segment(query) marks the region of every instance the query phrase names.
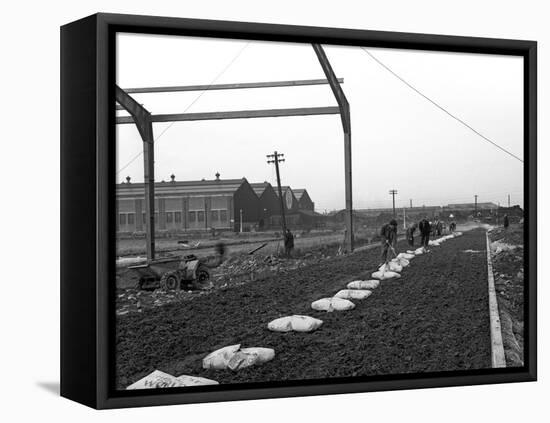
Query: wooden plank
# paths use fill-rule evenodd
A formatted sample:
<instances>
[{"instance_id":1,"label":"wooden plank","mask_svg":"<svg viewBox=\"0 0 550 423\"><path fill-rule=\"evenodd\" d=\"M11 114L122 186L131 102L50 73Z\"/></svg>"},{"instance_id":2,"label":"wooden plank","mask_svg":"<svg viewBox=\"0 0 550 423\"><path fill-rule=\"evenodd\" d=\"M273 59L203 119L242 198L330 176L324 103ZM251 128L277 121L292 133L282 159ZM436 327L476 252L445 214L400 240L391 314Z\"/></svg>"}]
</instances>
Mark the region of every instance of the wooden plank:
<instances>
[{"instance_id":1,"label":"wooden plank","mask_svg":"<svg viewBox=\"0 0 550 423\"><path fill-rule=\"evenodd\" d=\"M491 352L491 363L493 368L506 368L506 363L502 337L501 326L495 287L490 247L490 242L488 232L486 232L488 279L489 308L490 322Z\"/></svg>"},{"instance_id":2,"label":"wooden plank","mask_svg":"<svg viewBox=\"0 0 550 423\"><path fill-rule=\"evenodd\" d=\"M242 119L247 118L289 117L294 116L327 115L340 113L339 107L312 107L310 108L274 109L233 111L221 112L208 112L192 113L174 114L152 115L150 120L154 122L197 121L204 120ZM131 124L135 122L131 116L119 116L116 120L116 124Z\"/></svg>"},{"instance_id":3,"label":"wooden plank","mask_svg":"<svg viewBox=\"0 0 550 423\"><path fill-rule=\"evenodd\" d=\"M129 88L123 90L129 93L152 93L175 92L186 92L195 91L240 89L263 88L286 87L321 85L330 83L325 79L312 79L308 80L291 80L283 81L261 82L237 83L216 84L204 85L175 86L155 87ZM337 80L341 83L345 82L342 77Z\"/></svg>"}]
</instances>

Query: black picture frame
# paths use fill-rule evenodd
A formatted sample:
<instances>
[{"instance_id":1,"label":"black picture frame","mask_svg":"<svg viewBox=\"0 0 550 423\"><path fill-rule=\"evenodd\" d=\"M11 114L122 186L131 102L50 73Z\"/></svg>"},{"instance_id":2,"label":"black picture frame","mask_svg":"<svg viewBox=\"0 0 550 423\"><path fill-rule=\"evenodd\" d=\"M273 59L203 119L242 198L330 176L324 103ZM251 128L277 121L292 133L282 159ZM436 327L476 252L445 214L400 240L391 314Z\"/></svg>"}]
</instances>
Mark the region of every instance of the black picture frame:
<instances>
[{"instance_id":1,"label":"black picture frame","mask_svg":"<svg viewBox=\"0 0 550 423\"><path fill-rule=\"evenodd\" d=\"M61 27L61 396L98 409L158 405L391 390L512 382L535 381L537 376L536 322L537 166L537 43L528 41L297 26L99 13ZM287 42L295 42L440 51L516 55L524 57L524 135L525 273L525 367L517 368L334 379L323 381L310 381L233 385L123 392L114 390L111 382L113 374L113 341L114 311L109 276L114 274L114 211L115 105L114 82L115 60L115 36L117 32L195 36Z\"/></svg>"}]
</instances>

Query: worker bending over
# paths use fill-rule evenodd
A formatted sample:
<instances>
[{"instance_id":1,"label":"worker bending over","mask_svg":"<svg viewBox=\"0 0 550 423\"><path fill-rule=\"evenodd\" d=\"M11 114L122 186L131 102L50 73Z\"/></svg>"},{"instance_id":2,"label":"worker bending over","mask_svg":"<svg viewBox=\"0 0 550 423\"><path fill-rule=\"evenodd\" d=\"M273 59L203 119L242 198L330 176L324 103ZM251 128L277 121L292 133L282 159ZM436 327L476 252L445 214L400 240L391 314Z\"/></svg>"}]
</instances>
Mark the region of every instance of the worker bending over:
<instances>
[{"instance_id":1,"label":"worker bending over","mask_svg":"<svg viewBox=\"0 0 550 423\"><path fill-rule=\"evenodd\" d=\"M392 252L395 256L395 248L397 244L397 223L395 219L393 219L387 224L383 225L380 232L381 238L381 243L382 249L381 258L383 263L386 264L389 262L389 250L392 250Z\"/></svg>"},{"instance_id":2,"label":"worker bending over","mask_svg":"<svg viewBox=\"0 0 550 423\"><path fill-rule=\"evenodd\" d=\"M414 246L414 234L417 228L417 224L416 223L412 223L407 229L406 234L407 241L409 246L412 247Z\"/></svg>"}]
</instances>

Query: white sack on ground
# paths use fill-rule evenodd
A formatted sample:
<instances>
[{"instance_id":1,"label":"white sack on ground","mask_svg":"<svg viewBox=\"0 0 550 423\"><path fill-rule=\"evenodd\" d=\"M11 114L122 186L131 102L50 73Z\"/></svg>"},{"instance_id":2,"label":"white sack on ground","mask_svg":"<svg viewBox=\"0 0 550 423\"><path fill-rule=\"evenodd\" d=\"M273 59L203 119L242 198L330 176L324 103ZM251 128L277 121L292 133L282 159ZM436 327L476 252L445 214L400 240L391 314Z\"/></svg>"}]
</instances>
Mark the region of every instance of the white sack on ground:
<instances>
[{"instance_id":1,"label":"white sack on ground","mask_svg":"<svg viewBox=\"0 0 550 423\"><path fill-rule=\"evenodd\" d=\"M201 377L192 376L186 375L181 375L177 377L178 380L183 383L183 386L194 386L211 385L215 385L219 384L218 382L213 380Z\"/></svg>"},{"instance_id":2,"label":"white sack on ground","mask_svg":"<svg viewBox=\"0 0 550 423\"><path fill-rule=\"evenodd\" d=\"M419 247L421 248L416 249L414 253L416 254L414 255L421 255L425 253L426 252L424 247Z\"/></svg>"},{"instance_id":3,"label":"white sack on ground","mask_svg":"<svg viewBox=\"0 0 550 423\"><path fill-rule=\"evenodd\" d=\"M377 288L379 285L379 280L356 280L358 281L353 281L348 283L347 286L348 289L365 289L369 290Z\"/></svg>"},{"instance_id":4,"label":"white sack on ground","mask_svg":"<svg viewBox=\"0 0 550 423\"><path fill-rule=\"evenodd\" d=\"M463 235L463 233L461 232L454 232L453 235L453 237L459 237Z\"/></svg>"},{"instance_id":5,"label":"white sack on ground","mask_svg":"<svg viewBox=\"0 0 550 423\"><path fill-rule=\"evenodd\" d=\"M436 240L432 240L428 242L428 245L433 246L440 246L440 243Z\"/></svg>"},{"instance_id":6,"label":"white sack on ground","mask_svg":"<svg viewBox=\"0 0 550 423\"><path fill-rule=\"evenodd\" d=\"M325 298L312 302L311 306L314 310L330 312L335 311L343 311L350 310L355 308L355 304L348 300L336 297L330 298Z\"/></svg>"},{"instance_id":7,"label":"white sack on ground","mask_svg":"<svg viewBox=\"0 0 550 423\"><path fill-rule=\"evenodd\" d=\"M287 316L276 319L268 323L268 329L272 331L281 332L288 332L292 331L301 332L311 332L317 329L322 325L323 321L309 316L297 315L293 315L291 316Z\"/></svg>"},{"instance_id":8,"label":"white sack on ground","mask_svg":"<svg viewBox=\"0 0 550 423\"><path fill-rule=\"evenodd\" d=\"M392 260L386 264L381 265L379 269L378 270L382 272L390 271L391 272L401 273L403 269L401 265L397 263Z\"/></svg>"},{"instance_id":9,"label":"white sack on ground","mask_svg":"<svg viewBox=\"0 0 550 423\"><path fill-rule=\"evenodd\" d=\"M408 260L404 258L394 258L396 259L392 259L391 262L395 263L402 267L403 268L408 267L410 263L409 260Z\"/></svg>"},{"instance_id":10,"label":"white sack on ground","mask_svg":"<svg viewBox=\"0 0 550 423\"><path fill-rule=\"evenodd\" d=\"M336 292L335 297L340 298L352 300L361 300L366 298L372 294L372 291L368 290L346 289L344 290L340 290L337 294Z\"/></svg>"},{"instance_id":11,"label":"white sack on ground","mask_svg":"<svg viewBox=\"0 0 550 423\"><path fill-rule=\"evenodd\" d=\"M371 274L372 278L382 280L386 280L394 278L400 278L401 276L399 273L391 271L384 271L386 272L380 271L378 271Z\"/></svg>"},{"instance_id":12,"label":"white sack on ground","mask_svg":"<svg viewBox=\"0 0 550 423\"><path fill-rule=\"evenodd\" d=\"M227 365L230 370L239 370L253 365L257 365L262 364L269 361L273 359L275 355L275 350L268 348L252 347L250 348L245 348L238 351L232 356Z\"/></svg>"},{"instance_id":13,"label":"white sack on ground","mask_svg":"<svg viewBox=\"0 0 550 423\"><path fill-rule=\"evenodd\" d=\"M397 255L398 260L399 259L403 259L410 260L414 258L415 256L413 251L409 253L409 251L406 252L408 253L401 253Z\"/></svg>"},{"instance_id":14,"label":"white sack on ground","mask_svg":"<svg viewBox=\"0 0 550 423\"><path fill-rule=\"evenodd\" d=\"M415 250L407 250L407 254L413 255L414 257L415 253Z\"/></svg>"},{"instance_id":15,"label":"white sack on ground","mask_svg":"<svg viewBox=\"0 0 550 423\"><path fill-rule=\"evenodd\" d=\"M216 381L204 378L184 375L176 377L158 370L155 371L127 387L126 390L145 389L167 388L176 387L208 385L219 384Z\"/></svg>"},{"instance_id":16,"label":"white sack on ground","mask_svg":"<svg viewBox=\"0 0 550 423\"><path fill-rule=\"evenodd\" d=\"M206 356L203 360L203 368L208 369L226 369L229 361L233 356L240 348L240 343L235 345L227 346L217 350L213 352Z\"/></svg>"},{"instance_id":17,"label":"white sack on ground","mask_svg":"<svg viewBox=\"0 0 550 423\"><path fill-rule=\"evenodd\" d=\"M203 368L208 369L225 369L238 370L257 364L261 364L271 360L275 355L275 350L268 348L263 348L257 347L240 349L240 344L224 347L211 353L203 359Z\"/></svg>"}]
</instances>

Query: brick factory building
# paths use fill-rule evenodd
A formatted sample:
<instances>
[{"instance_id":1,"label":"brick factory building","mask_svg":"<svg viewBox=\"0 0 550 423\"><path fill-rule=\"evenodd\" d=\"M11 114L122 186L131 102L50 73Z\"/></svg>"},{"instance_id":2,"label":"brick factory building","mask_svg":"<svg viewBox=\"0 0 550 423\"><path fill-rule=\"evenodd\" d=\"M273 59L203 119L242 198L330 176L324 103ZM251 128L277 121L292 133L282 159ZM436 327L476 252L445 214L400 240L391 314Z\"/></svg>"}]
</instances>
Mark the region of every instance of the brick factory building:
<instances>
[{"instance_id":1,"label":"brick factory building","mask_svg":"<svg viewBox=\"0 0 550 423\"><path fill-rule=\"evenodd\" d=\"M267 182L250 184L246 178L238 179L220 179L219 172L214 180L176 181L174 174L169 182L155 182L155 231L162 232L207 231L211 229L241 231L241 217L243 231L277 228L281 225L280 203L276 188ZM117 233L139 233L145 231L144 183L132 183L128 177L127 181L116 185ZM305 189L296 190L299 194L299 199L290 187L286 186L282 188L288 227L310 226L319 226L319 215L313 211L314 205Z\"/></svg>"},{"instance_id":2,"label":"brick factory building","mask_svg":"<svg viewBox=\"0 0 550 423\"><path fill-rule=\"evenodd\" d=\"M155 231L190 231L209 230L213 228L223 230L240 230L241 216L243 228L248 228L257 224L259 220L259 200L246 178L221 180L216 173L216 179L210 180L188 181L176 181L174 174L169 182L155 182ZM145 231L145 216L144 183L131 183L128 177L126 183L117 184L116 188L117 208L117 232L125 232L129 233Z\"/></svg>"},{"instance_id":3,"label":"brick factory building","mask_svg":"<svg viewBox=\"0 0 550 423\"><path fill-rule=\"evenodd\" d=\"M280 214L280 202L275 190L277 189L267 182L260 183L254 183L250 184L259 199L259 227L261 230L270 226L270 220L272 216Z\"/></svg>"}]
</instances>

